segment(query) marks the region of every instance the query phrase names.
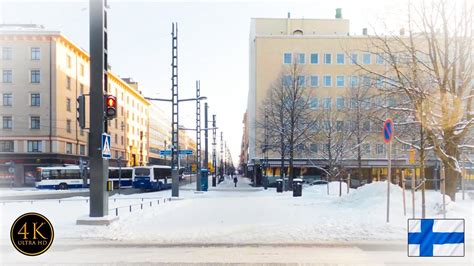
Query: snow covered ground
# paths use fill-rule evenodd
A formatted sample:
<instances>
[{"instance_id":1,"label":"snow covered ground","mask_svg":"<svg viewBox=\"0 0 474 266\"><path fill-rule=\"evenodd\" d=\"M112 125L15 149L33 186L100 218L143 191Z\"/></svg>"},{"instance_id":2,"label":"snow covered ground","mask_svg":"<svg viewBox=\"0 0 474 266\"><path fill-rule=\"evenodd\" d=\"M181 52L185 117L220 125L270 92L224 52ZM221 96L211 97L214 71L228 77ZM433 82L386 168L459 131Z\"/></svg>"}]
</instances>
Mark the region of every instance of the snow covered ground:
<instances>
[{"instance_id":1,"label":"snow covered ground","mask_svg":"<svg viewBox=\"0 0 474 266\"><path fill-rule=\"evenodd\" d=\"M390 223L386 223L386 192L387 184L383 182L373 183L357 189L351 189L348 195L343 185L342 197L339 197L339 182L330 183L328 196L326 185L304 187L303 197L293 198L291 192L276 193L275 188L250 188L248 179L240 178L236 189L231 179L227 179L215 188L209 187L210 191L198 193L194 191L195 183L184 186L180 192L180 199L164 202L171 194L170 190L136 195L113 195L109 201L110 214L115 216L115 208L119 207L119 220L109 226L76 226L77 218L88 214L89 204L86 197L76 197L65 200L48 200L31 202L8 203L0 206L0 228L4 233L0 234L0 240L8 241L10 226L19 215L31 211L42 213L53 223L57 240L108 240L132 243L219 243L234 244L271 243L299 243L369 241L405 241L407 221L411 216L411 192L406 190L407 216L403 216L402 197L402 188L391 185ZM467 200L462 201L460 195L457 202L451 202L447 196L447 218L465 218L467 238L472 240L473 224L473 200L466 196ZM427 191L427 217L442 217L442 197L438 191ZM416 216L420 217L421 193L416 193ZM128 208L130 204L135 204L131 213Z\"/></svg>"}]
</instances>

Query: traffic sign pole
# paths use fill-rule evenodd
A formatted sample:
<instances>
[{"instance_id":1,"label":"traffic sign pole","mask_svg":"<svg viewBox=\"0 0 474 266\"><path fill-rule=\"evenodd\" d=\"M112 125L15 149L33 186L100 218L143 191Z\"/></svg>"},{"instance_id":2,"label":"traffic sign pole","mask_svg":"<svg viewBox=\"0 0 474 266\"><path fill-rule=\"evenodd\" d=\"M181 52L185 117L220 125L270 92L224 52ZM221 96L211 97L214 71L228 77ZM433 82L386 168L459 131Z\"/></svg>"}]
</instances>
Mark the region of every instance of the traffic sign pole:
<instances>
[{"instance_id":1,"label":"traffic sign pole","mask_svg":"<svg viewBox=\"0 0 474 266\"><path fill-rule=\"evenodd\" d=\"M388 168L387 175L387 205L386 222L389 223L390 219L389 220L390 208L390 196L391 174L391 154L392 144L391 144L393 137L394 129L393 125L393 121L390 119L386 119L383 126L383 132L384 141L387 145Z\"/></svg>"}]
</instances>

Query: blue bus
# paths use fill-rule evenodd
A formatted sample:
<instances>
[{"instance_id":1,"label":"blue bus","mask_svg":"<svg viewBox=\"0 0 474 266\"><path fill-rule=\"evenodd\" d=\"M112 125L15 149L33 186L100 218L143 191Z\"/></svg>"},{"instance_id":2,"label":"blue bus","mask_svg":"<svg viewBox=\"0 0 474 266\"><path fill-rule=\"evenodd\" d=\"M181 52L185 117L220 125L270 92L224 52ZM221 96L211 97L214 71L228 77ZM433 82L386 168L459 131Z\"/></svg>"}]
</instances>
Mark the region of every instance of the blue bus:
<instances>
[{"instance_id":1,"label":"blue bus","mask_svg":"<svg viewBox=\"0 0 474 266\"><path fill-rule=\"evenodd\" d=\"M171 189L171 166L155 165L153 166L141 166L133 168L133 187L136 188L150 190L156 190Z\"/></svg>"},{"instance_id":2,"label":"blue bus","mask_svg":"<svg viewBox=\"0 0 474 266\"><path fill-rule=\"evenodd\" d=\"M123 188L131 188L133 185L133 168L131 167L121 167L121 169L118 167L109 167L109 180L113 181L113 187L114 189ZM121 174L120 176L120 172L121 170Z\"/></svg>"}]
</instances>

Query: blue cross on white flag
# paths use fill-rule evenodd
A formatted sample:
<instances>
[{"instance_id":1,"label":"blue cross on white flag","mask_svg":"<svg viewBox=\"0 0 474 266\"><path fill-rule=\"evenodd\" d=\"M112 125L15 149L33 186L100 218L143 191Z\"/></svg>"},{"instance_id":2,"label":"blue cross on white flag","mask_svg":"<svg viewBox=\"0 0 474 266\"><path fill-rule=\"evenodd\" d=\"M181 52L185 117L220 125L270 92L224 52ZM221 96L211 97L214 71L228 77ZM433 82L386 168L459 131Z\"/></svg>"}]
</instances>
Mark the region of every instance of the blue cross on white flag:
<instances>
[{"instance_id":1,"label":"blue cross on white flag","mask_svg":"<svg viewBox=\"0 0 474 266\"><path fill-rule=\"evenodd\" d=\"M439 256L464 256L464 227L464 219L408 219L408 256L436 257Z\"/></svg>"}]
</instances>

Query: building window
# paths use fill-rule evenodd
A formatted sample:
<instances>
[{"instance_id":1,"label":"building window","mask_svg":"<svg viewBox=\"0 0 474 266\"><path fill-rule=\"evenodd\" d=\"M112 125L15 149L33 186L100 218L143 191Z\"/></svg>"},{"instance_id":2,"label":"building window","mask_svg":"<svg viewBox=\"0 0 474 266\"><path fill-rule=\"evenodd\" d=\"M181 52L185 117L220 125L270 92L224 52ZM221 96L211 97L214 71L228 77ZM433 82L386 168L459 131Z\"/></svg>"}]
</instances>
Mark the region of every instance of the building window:
<instances>
[{"instance_id":1,"label":"building window","mask_svg":"<svg viewBox=\"0 0 474 266\"><path fill-rule=\"evenodd\" d=\"M336 86L339 87L343 87L345 86L344 82L345 84L344 80L345 80L344 76L336 76Z\"/></svg>"},{"instance_id":2,"label":"building window","mask_svg":"<svg viewBox=\"0 0 474 266\"><path fill-rule=\"evenodd\" d=\"M350 63L353 64L357 64L358 60L358 55L356 54L351 54L350 59Z\"/></svg>"},{"instance_id":3,"label":"building window","mask_svg":"<svg viewBox=\"0 0 474 266\"><path fill-rule=\"evenodd\" d=\"M4 140L0 141L0 152L14 152L14 141L12 140Z\"/></svg>"},{"instance_id":4,"label":"building window","mask_svg":"<svg viewBox=\"0 0 474 266\"><path fill-rule=\"evenodd\" d=\"M376 153L377 155L381 155L385 154L385 144L376 144Z\"/></svg>"},{"instance_id":5,"label":"building window","mask_svg":"<svg viewBox=\"0 0 474 266\"><path fill-rule=\"evenodd\" d=\"M311 87L318 87L319 85L319 83L318 76L311 76L310 79Z\"/></svg>"},{"instance_id":6,"label":"building window","mask_svg":"<svg viewBox=\"0 0 474 266\"><path fill-rule=\"evenodd\" d=\"M411 146L409 145L411 144L402 143L401 148L402 151L409 151Z\"/></svg>"},{"instance_id":7,"label":"building window","mask_svg":"<svg viewBox=\"0 0 474 266\"><path fill-rule=\"evenodd\" d=\"M362 145L363 151L365 154L370 154L370 145L369 143L365 143Z\"/></svg>"},{"instance_id":8,"label":"building window","mask_svg":"<svg viewBox=\"0 0 474 266\"><path fill-rule=\"evenodd\" d=\"M38 47L35 47L31 48L31 60L40 60L40 48Z\"/></svg>"},{"instance_id":9,"label":"building window","mask_svg":"<svg viewBox=\"0 0 474 266\"><path fill-rule=\"evenodd\" d=\"M3 119L3 129L12 129L12 116L3 116L2 121Z\"/></svg>"},{"instance_id":10,"label":"building window","mask_svg":"<svg viewBox=\"0 0 474 266\"><path fill-rule=\"evenodd\" d=\"M71 112L71 99L70 98L66 98L66 108L68 112Z\"/></svg>"},{"instance_id":11,"label":"building window","mask_svg":"<svg viewBox=\"0 0 474 266\"><path fill-rule=\"evenodd\" d=\"M336 121L336 128L337 132L342 132L342 131L344 127L344 122L339 120L340 121Z\"/></svg>"},{"instance_id":12,"label":"building window","mask_svg":"<svg viewBox=\"0 0 474 266\"><path fill-rule=\"evenodd\" d=\"M381 77L377 77L376 79L376 83L375 84L376 88L382 88L383 84L383 79Z\"/></svg>"},{"instance_id":13,"label":"building window","mask_svg":"<svg viewBox=\"0 0 474 266\"><path fill-rule=\"evenodd\" d=\"M71 56L67 55L67 59L66 57L67 63L67 67L70 68L72 67L71 58Z\"/></svg>"},{"instance_id":14,"label":"building window","mask_svg":"<svg viewBox=\"0 0 474 266\"><path fill-rule=\"evenodd\" d=\"M337 64L344 64L345 59L344 54L340 53L338 53L336 58Z\"/></svg>"},{"instance_id":15,"label":"building window","mask_svg":"<svg viewBox=\"0 0 474 266\"><path fill-rule=\"evenodd\" d=\"M124 140L123 142L124 138L125 137L121 136L121 145L125 144L124 143Z\"/></svg>"},{"instance_id":16,"label":"building window","mask_svg":"<svg viewBox=\"0 0 474 266\"><path fill-rule=\"evenodd\" d=\"M12 106L13 100L13 98L12 93L4 93L3 96L3 106Z\"/></svg>"},{"instance_id":17,"label":"building window","mask_svg":"<svg viewBox=\"0 0 474 266\"><path fill-rule=\"evenodd\" d=\"M292 62L292 57L291 53L284 53L284 64L291 64ZM128 104L128 101L127 102Z\"/></svg>"},{"instance_id":18,"label":"building window","mask_svg":"<svg viewBox=\"0 0 474 266\"><path fill-rule=\"evenodd\" d=\"M285 75L283 78L283 85L286 86L291 86L292 82L292 77L289 75Z\"/></svg>"},{"instance_id":19,"label":"building window","mask_svg":"<svg viewBox=\"0 0 474 266\"><path fill-rule=\"evenodd\" d=\"M377 54L376 57L376 64L381 65L384 63L383 55L381 54Z\"/></svg>"},{"instance_id":20,"label":"building window","mask_svg":"<svg viewBox=\"0 0 474 266\"><path fill-rule=\"evenodd\" d=\"M363 80L362 81L364 86L366 87L370 87L371 85L371 80L369 76L363 76Z\"/></svg>"},{"instance_id":21,"label":"building window","mask_svg":"<svg viewBox=\"0 0 474 266\"><path fill-rule=\"evenodd\" d=\"M82 143L79 147L79 151L80 155L85 155L85 145L82 145Z\"/></svg>"},{"instance_id":22,"label":"building window","mask_svg":"<svg viewBox=\"0 0 474 266\"><path fill-rule=\"evenodd\" d=\"M318 98L312 97L310 100L310 108L313 109L317 109L318 107Z\"/></svg>"},{"instance_id":23,"label":"building window","mask_svg":"<svg viewBox=\"0 0 474 266\"><path fill-rule=\"evenodd\" d=\"M297 64L305 64L305 54L303 53L298 53L297 56Z\"/></svg>"},{"instance_id":24,"label":"building window","mask_svg":"<svg viewBox=\"0 0 474 266\"><path fill-rule=\"evenodd\" d=\"M366 64L366 65L371 64L371 54L369 53L364 53L363 56L363 63Z\"/></svg>"},{"instance_id":25,"label":"building window","mask_svg":"<svg viewBox=\"0 0 474 266\"><path fill-rule=\"evenodd\" d=\"M40 117L38 116L32 116L30 119L30 128L33 129L40 129Z\"/></svg>"},{"instance_id":26,"label":"building window","mask_svg":"<svg viewBox=\"0 0 474 266\"><path fill-rule=\"evenodd\" d=\"M67 142L66 145L66 154L72 154L72 143Z\"/></svg>"},{"instance_id":27,"label":"building window","mask_svg":"<svg viewBox=\"0 0 474 266\"><path fill-rule=\"evenodd\" d=\"M310 145L310 151L314 153L318 153L318 144L314 143L313 143L311 144Z\"/></svg>"},{"instance_id":28,"label":"building window","mask_svg":"<svg viewBox=\"0 0 474 266\"><path fill-rule=\"evenodd\" d=\"M84 135L84 131L81 127L80 129L80 136L83 136Z\"/></svg>"},{"instance_id":29,"label":"building window","mask_svg":"<svg viewBox=\"0 0 474 266\"><path fill-rule=\"evenodd\" d=\"M12 83L12 70L3 70L3 80L2 78L3 83Z\"/></svg>"},{"instance_id":30,"label":"building window","mask_svg":"<svg viewBox=\"0 0 474 266\"><path fill-rule=\"evenodd\" d=\"M332 64L332 54L328 53L327 53L325 54L324 55L324 63L327 64Z\"/></svg>"},{"instance_id":31,"label":"building window","mask_svg":"<svg viewBox=\"0 0 474 266\"><path fill-rule=\"evenodd\" d=\"M329 75L325 75L323 79L324 79L324 87L331 87L332 85L332 77Z\"/></svg>"},{"instance_id":32,"label":"building window","mask_svg":"<svg viewBox=\"0 0 474 266\"><path fill-rule=\"evenodd\" d=\"M31 106L40 106L40 94L38 93L32 93L30 96L31 102Z\"/></svg>"},{"instance_id":33,"label":"building window","mask_svg":"<svg viewBox=\"0 0 474 266\"><path fill-rule=\"evenodd\" d=\"M80 95L83 95L84 93L84 85L82 84L80 84Z\"/></svg>"},{"instance_id":34,"label":"building window","mask_svg":"<svg viewBox=\"0 0 474 266\"><path fill-rule=\"evenodd\" d=\"M358 76L351 76L351 80L350 83L351 81L351 86L352 88L356 88L358 85Z\"/></svg>"},{"instance_id":35,"label":"building window","mask_svg":"<svg viewBox=\"0 0 474 266\"><path fill-rule=\"evenodd\" d=\"M82 64L80 64L80 76L84 76L84 65Z\"/></svg>"},{"instance_id":36,"label":"building window","mask_svg":"<svg viewBox=\"0 0 474 266\"><path fill-rule=\"evenodd\" d=\"M331 109L331 107L332 103L331 98L325 98L324 101L324 109Z\"/></svg>"},{"instance_id":37,"label":"building window","mask_svg":"<svg viewBox=\"0 0 474 266\"><path fill-rule=\"evenodd\" d=\"M28 148L28 152L41 152L42 150L42 141L36 140L28 140L27 143Z\"/></svg>"},{"instance_id":38,"label":"building window","mask_svg":"<svg viewBox=\"0 0 474 266\"><path fill-rule=\"evenodd\" d=\"M350 104L350 108L353 109L357 109L358 103L357 99L355 98L351 98Z\"/></svg>"},{"instance_id":39,"label":"building window","mask_svg":"<svg viewBox=\"0 0 474 266\"><path fill-rule=\"evenodd\" d=\"M40 83L40 70L31 70L30 75L32 76L30 77L31 83Z\"/></svg>"},{"instance_id":40,"label":"building window","mask_svg":"<svg viewBox=\"0 0 474 266\"><path fill-rule=\"evenodd\" d=\"M340 97L339 96L336 100L336 105L338 110L340 110L344 108L345 102L344 98Z\"/></svg>"},{"instance_id":41,"label":"building window","mask_svg":"<svg viewBox=\"0 0 474 266\"><path fill-rule=\"evenodd\" d=\"M298 76L298 85L301 87L305 87L306 83L305 85L305 76Z\"/></svg>"},{"instance_id":42,"label":"building window","mask_svg":"<svg viewBox=\"0 0 474 266\"><path fill-rule=\"evenodd\" d=\"M5 60L11 60L12 58L12 47L3 47L2 50L2 59Z\"/></svg>"},{"instance_id":43,"label":"building window","mask_svg":"<svg viewBox=\"0 0 474 266\"><path fill-rule=\"evenodd\" d=\"M311 65L312 64L318 64L319 62L319 54L317 53L312 53L310 56Z\"/></svg>"},{"instance_id":44,"label":"building window","mask_svg":"<svg viewBox=\"0 0 474 266\"><path fill-rule=\"evenodd\" d=\"M368 132L370 131L370 121L364 121L363 124L363 131Z\"/></svg>"},{"instance_id":45,"label":"building window","mask_svg":"<svg viewBox=\"0 0 474 266\"><path fill-rule=\"evenodd\" d=\"M71 79L68 75L66 78L66 83L67 81L66 86L66 88L69 90L71 90Z\"/></svg>"},{"instance_id":46,"label":"building window","mask_svg":"<svg viewBox=\"0 0 474 266\"><path fill-rule=\"evenodd\" d=\"M118 136L119 135L115 134L114 139L115 144L118 144Z\"/></svg>"},{"instance_id":47,"label":"building window","mask_svg":"<svg viewBox=\"0 0 474 266\"><path fill-rule=\"evenodd\" d=\"M66 124L66 129L68 133L71 133L71 120L69 119L67 119Z\"/></svg>"}]
</instances>

